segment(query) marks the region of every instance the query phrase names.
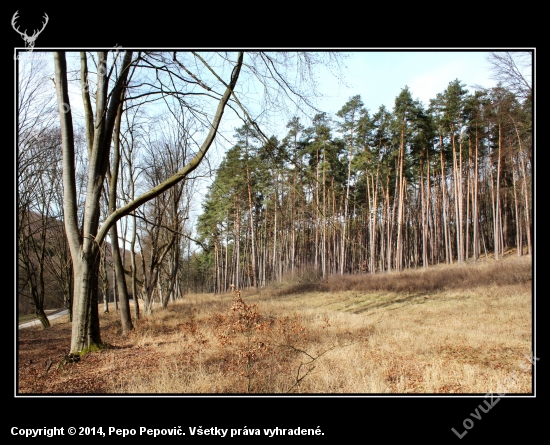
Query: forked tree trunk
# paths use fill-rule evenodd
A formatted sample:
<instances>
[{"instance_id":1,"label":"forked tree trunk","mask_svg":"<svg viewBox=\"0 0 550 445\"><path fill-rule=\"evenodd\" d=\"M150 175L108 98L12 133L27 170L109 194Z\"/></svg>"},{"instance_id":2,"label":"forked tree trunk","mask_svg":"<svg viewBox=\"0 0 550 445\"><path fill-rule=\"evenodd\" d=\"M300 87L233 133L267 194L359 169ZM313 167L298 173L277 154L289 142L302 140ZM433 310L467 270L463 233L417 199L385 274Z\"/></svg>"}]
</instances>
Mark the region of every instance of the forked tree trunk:
<instances>
[{"instance_id":1,"label":"forked tree trunk","mask_svg":"<svg viewBox=\"0 0 550 445\"><path fill-rule=\"evenodd\" d=\"M88 153L88 175L86 187L86 197L81 228L79 227L76 190L75 150L72 117L68 91L67 66L64 52L54 52L55 83L62 140L63 164L63 209L65 229L74 266L74 296L71 353L80 353L95 346L100 348L101 342L97 302L98 298L99 246L114 223L143 204L158 196L185 178L198 167L215 138L226 106L235 88L243 62L243 52L239 52L237 61L231 73L231 78L219 102L208 133L202 145L190 162L174 175L134 200L111 213L99 228L100 208L99 204L109 161L111 144L118 107L122 101L132 57L132 51L126 51L119 74L115 80L113 89L108 93L109 74L106 61L107 51L98 52L95 111L99 121L94 123L90 105L86 76L82 76ZM87 71L82 61L83 72Z\"/></svg>"},{"instance_id":2,"label":"forked tree trunk","mask_svg":"<svg viewBox=\"0 0 550 445\"><path fill-rule=\"evenodd\" d=\"M93 145L89 151L90 157L88 184L82 231L78 227L76 201L74 136L67 81L67 70L64 52L54 52L54 58L57 95L62 137L63 153L64 213L65 227L73 261L75 282L71 347L71 353L80 353L84 350L101 345L97 300L99 263L99 247L91 235L97 233L100 212L99 203L108 157L103 150L107 128L106 119L102 120L95 129ZM106 108L106 68L105 53L99 53L98 67L101 72L98 75L97 108L103 113Z\"/></svg>"}]
</instances>

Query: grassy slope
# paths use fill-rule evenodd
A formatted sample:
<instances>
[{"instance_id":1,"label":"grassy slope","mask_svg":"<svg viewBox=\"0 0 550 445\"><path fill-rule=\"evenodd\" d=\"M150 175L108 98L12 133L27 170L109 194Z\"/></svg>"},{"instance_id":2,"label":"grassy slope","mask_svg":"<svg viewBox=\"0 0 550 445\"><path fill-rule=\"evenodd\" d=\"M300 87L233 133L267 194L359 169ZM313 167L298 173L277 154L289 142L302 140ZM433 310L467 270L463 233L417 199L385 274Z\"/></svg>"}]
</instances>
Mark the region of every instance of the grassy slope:
<instances>
[{"instance_id":1,"label":"grassy slope","mask_svg":"<svg viewBox=\"0 0 550 445\"><path fill-rule=\"evenodd\" d=\"M121 338L118 314L101 314L102 338L109 347L100 352L87 354L77 364L63 362L70 340L70 326L62 316L48 332L33 327L20 334L19 392L76 393L286 393L467 393L484 394L488 392L532 393L532 376L525 357L532 351L532 289L530 257L509 255L497 263L491 260L462 265L441 266L402 273L334 277L324 282L304 279L285 282L255 292L243 290L242 300L235 300L232 295L192 295L137 322L135 332ZM45 373L50 357L54 365Z\"/></svg>"}]
</instances>

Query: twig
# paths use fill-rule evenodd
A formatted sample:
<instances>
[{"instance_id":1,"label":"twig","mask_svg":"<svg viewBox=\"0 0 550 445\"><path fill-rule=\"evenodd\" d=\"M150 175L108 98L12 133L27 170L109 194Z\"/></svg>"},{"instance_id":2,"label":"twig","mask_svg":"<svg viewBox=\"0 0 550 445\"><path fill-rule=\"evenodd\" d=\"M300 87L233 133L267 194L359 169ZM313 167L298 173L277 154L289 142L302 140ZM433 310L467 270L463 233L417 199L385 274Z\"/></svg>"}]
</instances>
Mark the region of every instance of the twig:
<instances>
[{"instance_id":1,"label":"twig","mask_svg":"<svg viewBox=\"0 0 550 445\"><path fill-rule=\"evenodd\" d=\"M328 352L338 347L343 347L352 345L357 342L352 342L352 343L341 345L334 345L324 351L315 357L308 353L308 352L287 344L275 344L275 346L286 347L295 351L302 353L312 359L308 362L301 362L298 368L296 377L296 381L286 392L290 392L294 387L300 384L302 380L314 370L317 366L312 366L304 375L300 377L300 373L302 366L310 365L321 357Z\"/></svg>"},{"instance_id":2,"label":"twig","mask_svg":"<svg viewBox=\"0 0 550 445\"><path fill-rule=\"evenodd\" d=\"M53 363L52 359L53 358L49 357L47 364L46 370L44 371L43 376L46 376L50 369Z\"/></svg>"}]
</instances>

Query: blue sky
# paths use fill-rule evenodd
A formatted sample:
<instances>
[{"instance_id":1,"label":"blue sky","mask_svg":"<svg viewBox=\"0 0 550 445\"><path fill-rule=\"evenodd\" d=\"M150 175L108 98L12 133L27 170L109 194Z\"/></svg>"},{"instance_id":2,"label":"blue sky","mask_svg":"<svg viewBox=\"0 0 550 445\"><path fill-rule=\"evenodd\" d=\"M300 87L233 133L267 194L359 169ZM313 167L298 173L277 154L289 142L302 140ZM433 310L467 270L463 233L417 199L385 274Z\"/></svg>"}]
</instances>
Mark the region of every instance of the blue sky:
<instances>
[{"instance_id":1,"label":"blue sky","mask_svg":"<svg viewBox=\"0 0 550 445\"><path fill-rule=\"evenodd\" d=\"M404 87L408 86L414 99L418 99L426 106L439 93L443 93L450 82L459 79L471 93L477 85L486 88L496 86L496 81L492 79L491 66L487 59L491 50L466 49L462 50L405 50L367 50L339 51L345 55L343 66L342 79L336 78L328 69L318 70L318 89L325 97L315 102L319 109L328 113L331 117L336 119L335 113L343 107L350 97L359 94L365 106L371 114L377 112L380 105L385 105L388 110L392 111L395 99ZM294 113L288 109L288 114L272 122L272 127L264 129L268 135L274 134L281 140L287 133L286 125ZM240 121L233 121L227 116L224 128L243 125ZM304 126L310 125L309 119L300 117ZM232 131L224 132L230 140ZM226 147L221 146L222 153Z\"/></svg>"},{"instance_id":2,"label":"blue sky","mask_svg":"<svg viewBox=\"0 0 550 445\"><path fill-rule=\"evenodd\" d=\"M320 103L320 107L329 113L336 113L352 95L359 94L369 112L376 112L382 103L391 111L395 99L403 88L408 85L414 99L419 99L426 105L439 93L443 92L451 81L458 79L464 83L469 90L473 92L473 85L480 85L485 88L497 85L491 78L490 66L487 61L488 51L425 51L361 51L350 53L346 61L345 80L348 86L340 85L338 81L328 74L323 74L320 78L322 86L321 90L330 96Z\"/></svg>"}]
</instances>

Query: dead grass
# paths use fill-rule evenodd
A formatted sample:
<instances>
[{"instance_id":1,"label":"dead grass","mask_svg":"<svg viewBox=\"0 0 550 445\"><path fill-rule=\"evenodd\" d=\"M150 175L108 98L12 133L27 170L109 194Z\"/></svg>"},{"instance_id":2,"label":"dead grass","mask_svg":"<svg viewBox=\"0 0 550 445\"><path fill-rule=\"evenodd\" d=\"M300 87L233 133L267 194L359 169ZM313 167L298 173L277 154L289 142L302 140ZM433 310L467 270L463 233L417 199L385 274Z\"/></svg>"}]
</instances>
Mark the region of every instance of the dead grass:
<instances>
[{"instance_id":1,"label":"dead grass","mask_svg":"<svg viewBox=\"0 0 550 445\"><path fill-rule=\"evenodd\" d=\"M70 325L65 317L53 320L49 331L34 327L18 331L18 394L160 394L322 393L327 394L446 393L483 394L500 391L505 381L507 393L532 394L532 375L527 358L532 350L532 303L531 258L508 255L504 259L397 273L335 277L325 282L292 282L252 292L244 291L241 299L228 295L192 295L135 323L135 331L122 338L118 313L100 314L103 341L109 346L103 350L85 355L76 364L64 361L70 342Z\"/></svg>"}]
</instances>

